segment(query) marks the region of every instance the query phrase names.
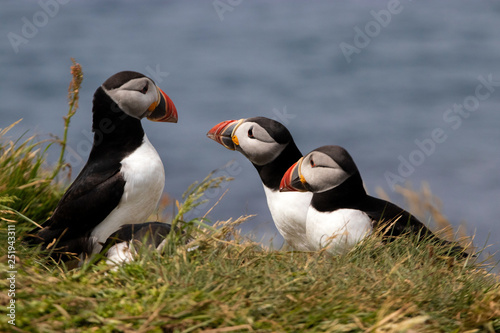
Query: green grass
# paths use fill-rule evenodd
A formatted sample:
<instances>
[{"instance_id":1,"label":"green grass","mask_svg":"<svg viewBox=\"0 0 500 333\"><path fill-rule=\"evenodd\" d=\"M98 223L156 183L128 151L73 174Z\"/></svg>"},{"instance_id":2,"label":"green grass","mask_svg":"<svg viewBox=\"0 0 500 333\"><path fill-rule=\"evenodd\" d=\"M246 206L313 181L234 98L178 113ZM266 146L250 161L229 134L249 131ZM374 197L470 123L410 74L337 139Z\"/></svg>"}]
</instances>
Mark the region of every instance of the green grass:
<instances>
[{"instance_id":1,"label":"green grass","mask_svg":"<svg viewBox=\"0 0 500 333\"><path fill-rule=\"evenodd\" d=\"M0 223L0 271L2 291L10 289L7 279L9 269L7 225L16 225L16 268L15 282L16 326L9 325L7 306L11 299L5 291L0 294L0 331L41 332L372 332L500 332L500 284L493 266L471 260L457 260L446 255L447 250L425 242L417 245L411 237L399 238L388 244L383 244L378 236L367 239L344 256L332 257L323 252L301 253L267 249L238 233L238 224L246 222L247 216L211 225L203 216L184 222L184 215L202 202L204 192L229 180L211 175L188 189L182 203L177 202L173 222L186 231L186 236L172 234L163 253L150 252L142 248L136 261L114 270L102 261L71 270L50 261L45 254L23 244L21 240L25 232L35 226L29 219L41 224L52 212L67 183L62 182L60 172L64 166L63 158L52 168L45 163L46 150L59 148L64 156L65 139L55 143L37 142L32 138L11 141L4 137L0 138ZM196 237L197 251L189 251L184 242L185 236ZM69 125L69 115L65 124L65 134ZM428 208L428 213L437 214L435 210Z\"/></svg>"},{"instance_id":2,"label":"green grass","mask_svg":"<svg viewBox=\"0 0 500 333\"><path fill-rule=\"evenodd\" d=\"M16 140L7 138L8 132L22 120L0 130L0 218L3 222L26 220L42 222L48 218L64 193L62 183L57 181L64 167L71 167L64 162L64 157L70 120L78 107L79 91L83 78L81 66L72 59L71 71L72 79L69 86L68 93L69 110L67 115L63 117L64 121L64 135L62 140L57 137L51 140L37 141L36 135L23 139L24 135ZM51 168L43 168L47 151L56 144L60 144L60 156L56 165ZM18 232L29 230L36 226L32 223L19 223L16 228Z\"/></svg>"},{"instance_id":3,"label":"green grass","mask_svg":"<svg viewBox=\"0 0 500 333\"><path fill-rule=\"evenodd\" d=\"M415 247L410 238L401 238L387 245L375 238L361 244L345 256L331 257L323 253L297 253L266 250L237 234L232 225L228 223L212 232L200 233L198 242L200 248L196 251L187 251L185 246L173 242L165 254L143 252L139 260L113 271L103 262L68 271L62 267L42 265L37 257L29 254L29 249L21 247L19 253L18 273L16 277L17 327L23 330L49 332L57 331L142 332L189 332L231 327L238 331L283 332L357 332L370 331L391 332L413 330L419 332L452 332L477 331L494 332L500 330L500 289L497 278L478 266L446 257L440 250L425 244ZM0 325L1 331L10 328L4 320ZM4 318L5 301L2 301L1 313ZM6 264L2 263L1 271L7 271Z\"/></svg>"},{"instance_id":4,"label":"green grass","mask_svg":"<svg viewBox=\"0 0 500 333\"><path fill-rule=\"evenodd\" d=\"M6 208L6 206L37 221L43 221L49 217L53 209L61 197L63 192L60 184L52 182L52 174L47 170L42 167L46 150L50 147L51 143L36 141L36 137L32 136L21 142L22 138L15 141L3 139L9 131L17 122L0 131L0 218L4 221L17 220L19 215ZM28 226L23 223L23 227L33 228L34 225Z\"/></svg>"}]
</instances>

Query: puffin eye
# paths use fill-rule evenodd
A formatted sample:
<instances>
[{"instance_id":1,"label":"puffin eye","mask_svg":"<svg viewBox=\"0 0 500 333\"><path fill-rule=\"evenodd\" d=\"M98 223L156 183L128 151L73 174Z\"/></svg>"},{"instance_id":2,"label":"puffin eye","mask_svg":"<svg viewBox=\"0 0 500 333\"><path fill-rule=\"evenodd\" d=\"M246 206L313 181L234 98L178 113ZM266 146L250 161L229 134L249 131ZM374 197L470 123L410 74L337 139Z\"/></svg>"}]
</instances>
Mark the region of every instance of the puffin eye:
<instances>
[{"instance_id":1,"label":"puffin eye","mask_svg":"<svg viewBox=\"0 0 500 333\"><path fill-rule=\"evenodd\" d=\"M248 137L251 138L255 138L253 134L253 128L250 128L248 131Z\"/></svg>"},{"instance_id":2,"label":"puffin eye","mask_svg":"<svg viewBox=\"0 0 500 333\"><path fill-rule=\"evenodd\" d=\"M315 167L316 166L312 158L310 161L310 165L311 167Z\"/></svg>"},{"instance_id":3,"label":"puffin eye","mask_svg":"<svg viewBox=\"0 0 500 333\"><path fill-rule=\"evenodd\" d=\"M146 83L146 85L139 91L143 94L146 94L148 90L148 83Z\"/></svg>"}]
</instances>

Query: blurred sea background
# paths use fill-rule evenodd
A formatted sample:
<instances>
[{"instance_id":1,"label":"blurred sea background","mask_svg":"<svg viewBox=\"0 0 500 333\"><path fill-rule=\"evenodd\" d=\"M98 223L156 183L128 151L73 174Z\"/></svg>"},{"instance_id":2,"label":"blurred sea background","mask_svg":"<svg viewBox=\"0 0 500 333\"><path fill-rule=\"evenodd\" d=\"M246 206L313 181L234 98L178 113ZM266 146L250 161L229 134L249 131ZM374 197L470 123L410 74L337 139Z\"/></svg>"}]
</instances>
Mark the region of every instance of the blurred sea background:
<instances>
[{"instance_id":1,"label":"blurred sea background","mask_svg":"<svg viewBox=\"0 0 500 333\"><path fill-rule=\"evenodd\" d=\"M475 245L493 244L486 252L495 253L500 249L500 112L500 2L456 0L434 1L272 1L226 0L204 1L60 1L53 0L29 1L3 1L0 7L2 34L0 44L0 129L23 118L10 134L13 139L25 132L48 139L50 133L62 137L64 116L67 111L70 57L74 57L83 67L84 79L80 95L80 107L70 124L68 160L73 167L73 179L84 165L91 147L91 111L93 92L104 80L118 71L133 70L149 76L173 99L179 114L179 124L143 122L147 135L162 157L166 170L165 193L177 200L192 182L203 179L213 169L236 178L220 190L207 193L208 203L190 216L202 216L225 190L230 190L208 216L213 221L236 218L243 214L257 214L241 228L245 234L253 234L256 240L279 248L283 241L273 224L257 172L241 154L227 150L207 138L206 133L213 125L224 120L263 116L276 119L286 125L304 154L322 145L337 144L346 147L358 165L369 193L374 194L377 186L386 191L395 203L407 208L401 195L395 193L387 180L388 175L402 185L409 181L417 190L425 181L442 203L442 210L455 226L465 224L468 234L475 234ZM48 162L55 163L58 149L53 149ZM477 87L489 79L489 86Z\"/></svg>"}]
</instances>

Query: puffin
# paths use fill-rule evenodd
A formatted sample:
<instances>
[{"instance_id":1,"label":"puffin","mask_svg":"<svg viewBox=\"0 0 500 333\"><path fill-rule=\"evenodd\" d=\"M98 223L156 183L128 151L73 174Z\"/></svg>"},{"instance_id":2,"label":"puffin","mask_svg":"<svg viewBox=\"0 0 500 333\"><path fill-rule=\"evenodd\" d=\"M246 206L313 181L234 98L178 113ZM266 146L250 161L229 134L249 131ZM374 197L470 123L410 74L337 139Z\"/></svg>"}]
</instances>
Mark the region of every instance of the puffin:
<instances>
[{"instance_id":1,"label":"puffin","mask_svg":"<svg viewBox=\"0 0 500 333\"><path fill-rule=\"evenodd\" d=\"M148 222L137 224L130 224L122 225L117 231L110 235L102 247L101 253L106 259L106 264L116 266L133 261L137 253L137 249L143 246L159 251L163 249L166 243L166 238L171 231L171 224L156 221L154 222Z\"/></svg>"},{"instance_id":2,"label":"puffin","mask_svg":"<svg viewBox=\"0 0 500 333\"><path fill-rule=\"evenodd\" d=\"M430 238L443 245L450 246L450 252L459 257L468 257L464 249L454 243L439 239L421 222L409 212L390 202L370 196L365 191L360 173L353 159L346 149L335 145L328 145L316 149L301 158L286 171L280 183L280 191L286 193L297 191L314 193L307 212L306 229L306 237L310 247L315 250L326 248L329 253L337 255L346 253L360 241L375 231L380 230L386 241L405 234L415 234L419 239Z\"/></svg>"},{"instance_id":3,"label":"puffin","mask_svg":"<svg viewBox=\"0 0 500 333\"><path fill-rule=\"evenodd\" d=\"M163 191L165 176L163 164L157 152L148 139L141 124L141 119L146 118L151 121L176 123L178 119L176 107L170 98L148 77L135 71L122 71L108 78L94 93L92 113L92 130L94 134L93 145L86 164L60 200L51 217L42 224L41 229L37 228L30 232L28 242L32 244L41 244L42 250L49 250L53 258L66 260L76 255L81 259L100 252L102 245L110 235L124 225L142 223L153 213Z\"/></svg>"},{"instance_id":4,"label":"puffin","mask_svg":"<svg viewBox=\"0 0 500 333\"><path fill-rule=\"evenodd\" d=\"M156 251L161 252L167 244L167 237L171 232L175 232L182 237L184 245L188 245L196 239L189 237L188 238L180 226L172 229L172 225L164 222L155 221L136 224L129 224L121 226L119 230L110 235L102 247L101 254L101 258L105 258L108 265L116 267L131 262L136 258L138 254L137 250L144 246L149 251ZM190 252L195 250L200 246L194 245L185 249Z\"/></svg>"},{"instance_id":5,"label":"puffin","mask_svg":"<svg viewBox=\"0 0 500 333\"><path fill-rule=\"evenodd\" d=\"M256 169L262 182L269 209L276 227L288 245L298 251L309 251L308 243L306 239L306 215L313 193L305 192L296 192L284 193L279 191L281 179L289 167L302 156L287 128L277 121L263 117L254 117L245 119L224 121L216 125L207 133L208 137L230 150L236 150L243 154L253 165Z\"/></svg>"}]
</instances>

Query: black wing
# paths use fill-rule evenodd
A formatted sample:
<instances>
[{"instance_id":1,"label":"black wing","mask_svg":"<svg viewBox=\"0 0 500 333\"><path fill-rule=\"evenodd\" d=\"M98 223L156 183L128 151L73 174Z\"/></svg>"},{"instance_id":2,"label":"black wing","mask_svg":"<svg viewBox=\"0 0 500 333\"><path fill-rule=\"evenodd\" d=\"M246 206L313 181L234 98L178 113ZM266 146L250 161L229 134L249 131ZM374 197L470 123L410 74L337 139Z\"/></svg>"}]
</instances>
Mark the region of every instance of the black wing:
<instances>
[{"instance_id":1,"label":"black wing","mask_svg":"<svg viewBox=\"0 0 500 333\"><path fill-rule=\"evenodd\" d=\"M427 227L414 216L402 208L394 204L378 198L367 196L361 208L367 213L374 222L374 228L385 227L390 227L383 234L394 236L398 236L404 233L410 232L415 233L420 233L423 237L432 233Z\"/></svg>"},{"instance_id":2,"label":"black wing","mask_svg":"<svg viewBox=\"0 0 500 333\"><path fill-rule=\"evenodd\" d=\"M125 181L120 172L121 163L106 163L87 164L66 192L60 201L52 216L42 225L43 229L37 229L32 231L36 236L31 239L30 243L42 243L44 248L58 238L57 248L64 252L82 253L85 249L86 240L93 228L103 221L118 204L124 192Z\"/></svg>"},{"instance_id":3,"label":"black wing","mask_svg":"<svg viewBox=\"0 0 500 333\"><path fill-rule=\"evenodd\" d=\"M421 239L423 238L430 239L439 244L450 247L451 253L457 256L466 258L468 255L461 246L454 242L450 242L439 238L434 234L421 222L407 211L396 205L387 201L369 196L367 198L363 204L363 208L373 221L375 229L382 228L383 234L385 236L393 237L408 233L418 235ZM385 207L382 209L379 207Z\"/></svg>"}]
</instances>

